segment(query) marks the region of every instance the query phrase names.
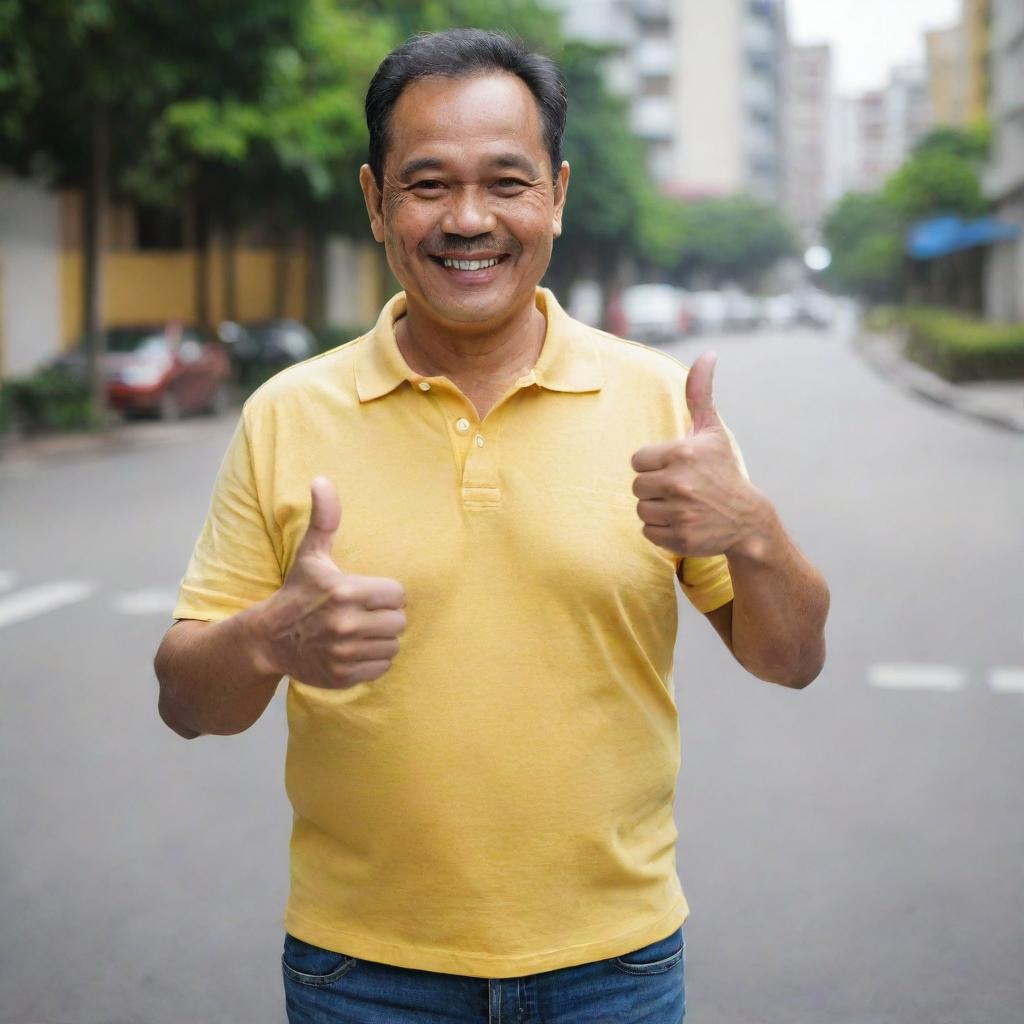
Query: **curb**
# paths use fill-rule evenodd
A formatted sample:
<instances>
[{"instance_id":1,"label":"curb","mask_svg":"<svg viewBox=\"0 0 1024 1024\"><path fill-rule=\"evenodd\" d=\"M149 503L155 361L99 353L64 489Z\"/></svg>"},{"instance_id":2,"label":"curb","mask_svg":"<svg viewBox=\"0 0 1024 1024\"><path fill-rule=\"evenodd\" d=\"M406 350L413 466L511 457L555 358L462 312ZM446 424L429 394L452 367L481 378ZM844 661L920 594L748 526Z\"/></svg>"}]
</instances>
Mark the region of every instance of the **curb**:
<instances>
[{"instance_id":1,"label":"curb","mask_svg":"<svg viewBox=\"0 0 1024 1024\"><path fill-rule=\"evenodd\" d=\"M1024 383L1005 385L995 384L978 386L979 391L967 386L954 384L903 357L898 341L892 336L863 332L852 335L853 348L882 376L897 383L910 392L929 401L991 425L1018 433L1024 433Z\"/></svg>"},{"instance_id":2,"label":"curb","mask_svg":"<svg viewBox=\"0 0 1024 1024\"><path fill-rule=\"evenodd\" d=\"M190 417L175 423L141 423L117 426L111 429L90 432L49 434L26 438L0 438L0 473L5 468L45 461L66 459L197 440L217 432L221 424L229 419L233 422L237 419L238 410L233 408L220 417Z\"/></svg>"}]
</instances>

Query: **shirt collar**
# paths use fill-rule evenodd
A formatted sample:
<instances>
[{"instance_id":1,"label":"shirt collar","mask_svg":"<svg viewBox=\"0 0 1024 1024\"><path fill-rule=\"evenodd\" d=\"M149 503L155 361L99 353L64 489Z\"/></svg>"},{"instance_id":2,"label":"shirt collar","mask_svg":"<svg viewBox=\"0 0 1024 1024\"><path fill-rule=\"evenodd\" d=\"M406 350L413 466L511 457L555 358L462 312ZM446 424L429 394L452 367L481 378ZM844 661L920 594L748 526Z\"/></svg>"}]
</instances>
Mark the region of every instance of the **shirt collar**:
<instances>
[{"instance_id":1,"label":"shirt collar","mask_svg":"<svg viewBox=\"0 0 1024 1024\"><path fill-rule=\"evenodd\" d=\"M528 379L549 390L568 392L584 392L601 390L603 376L597 349L584 327L567 315L549 289L537 288L535 301L546 320L545 338L540 356ZM387 395L405 381L415 384L425 379L408 366L395 340L394 321L405 313L406 295L400 291L385 304L375 326L360 345L355 358L356 388L360 401L365 402Z\"/></svg>"}]
</instances>

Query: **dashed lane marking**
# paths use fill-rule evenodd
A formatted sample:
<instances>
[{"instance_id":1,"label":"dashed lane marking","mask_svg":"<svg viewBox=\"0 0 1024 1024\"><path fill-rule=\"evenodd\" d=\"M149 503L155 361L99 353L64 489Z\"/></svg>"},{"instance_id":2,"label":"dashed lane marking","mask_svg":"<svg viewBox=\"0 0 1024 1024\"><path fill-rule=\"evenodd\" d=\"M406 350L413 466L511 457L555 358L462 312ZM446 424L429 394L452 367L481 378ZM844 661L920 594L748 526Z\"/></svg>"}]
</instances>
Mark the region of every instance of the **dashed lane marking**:
<instances>
[{"instance_id":1,"label":"dashed lane marking","mask_svg":"<svg viewBox=\"0 0 1024 1024\"><path fill-rule=\"evenodd\" d=\"M998 667L990 670L988 679L990 688L996 693L1024 693L1024 668L1018 667Z\"/></svg>"},{"instance_id":2,"label":"dashed lane marking","mask_svg":"<svg viewBox=\"0 0 1024 1024\"><path fill-rule=\"evenodd\" d=\"M151 588L123 593L113 599L112 606L119 613L130 615L140 615L159 614L170 617L177 600L177 591L166 589Z\"/></svg>"},{"instance_id":3,"label":"dashed lane marking","mask_svg":"<svg viewBox=\"0 0 1024 1024\"><path fill-rule=\"evenodd\" d=\"M83 600L92 594L96 588L94 583L67 580L31 587L14 593L0 599L0 628L8 626Z\"/></svg>"},{"instance_id":4,"label":"dashed lane marking","mask_svg":"<svg viewBox=\"0 0 1024 1024\"><path fill-rule=\"evenodd\" d=\"M899 664L884 664L871 666L868 673L868 681L871 686L884 689L909 690L921 690L943 692L953 692L963 689L966 679L966 674L958 668L946 665L903 663Z\"/></svg>"}]
</instances>

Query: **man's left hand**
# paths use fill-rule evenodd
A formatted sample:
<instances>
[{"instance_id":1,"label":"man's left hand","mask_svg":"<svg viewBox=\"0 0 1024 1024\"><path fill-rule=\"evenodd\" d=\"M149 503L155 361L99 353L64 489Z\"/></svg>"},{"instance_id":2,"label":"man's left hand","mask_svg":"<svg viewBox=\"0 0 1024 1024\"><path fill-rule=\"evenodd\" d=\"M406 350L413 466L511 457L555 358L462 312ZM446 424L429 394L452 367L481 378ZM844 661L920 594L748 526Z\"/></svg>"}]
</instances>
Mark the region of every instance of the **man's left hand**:
<instances>
[{"instance_id":1,"label":"man's left hand","mask_svg":"<svg viewBox=\"0 0 1024 1024\"><path fill-rule=\"evenodd\" d=\"M724 426L714 406L712 387L716 354L704 353L693 364L686 380L686 400L693 427L686 437L641 448L632 457L632 468L638 473L633 486L644 535L656 545L685 556L754 553L763 534L768 514L766 498L745 478Z\"/></svg>"}]
</instances>

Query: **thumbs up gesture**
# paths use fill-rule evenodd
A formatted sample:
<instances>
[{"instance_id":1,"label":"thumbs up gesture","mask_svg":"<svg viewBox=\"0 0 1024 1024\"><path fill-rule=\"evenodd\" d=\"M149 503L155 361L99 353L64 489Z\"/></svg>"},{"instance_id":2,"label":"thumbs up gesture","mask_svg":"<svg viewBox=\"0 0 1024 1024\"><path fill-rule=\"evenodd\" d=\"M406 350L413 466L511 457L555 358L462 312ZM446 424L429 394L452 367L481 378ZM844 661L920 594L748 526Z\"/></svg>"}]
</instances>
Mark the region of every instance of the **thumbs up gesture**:
<instances>
[{"instance_id":1,"label":"thumbs up gesture","mask_svg":"<svg viewBox=\"0 0 1024 1024\"><path fill-rule=\"evenodd\" d=\"M703 353L693 364L686 380L686 400L693 427L686 437L641 448L632 457L632 467L637 473L633 487L643 534L656 545L685 556L711 556L737 550L756 533L764 498L746 479L713 402L713 373L717 357L714 353Z\"/></svg>"},{"instance_id":2,"label":"thumbs up gesture","mask_svg":"<svg viewBox=\"0 0 1024 1024\"><path fill-rule=\"evenodd\" d=\"M262 632L265 667L280 676L288 675L310 685L332 689L346 688L360 682L376 679L386 673L399 649L398 638L406 626L404 588L394 579L361 576L344 572L334 561L330 550L341 522L341 504L336 490L326 477L316 477L311 484L311 510L308 528L297 550L295 560L280 589L268 600Z\"/></svg>"}]
</instances>

